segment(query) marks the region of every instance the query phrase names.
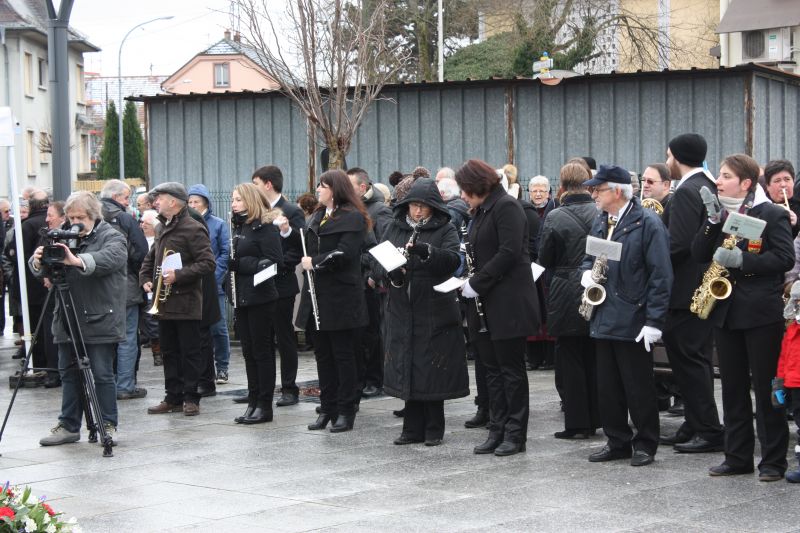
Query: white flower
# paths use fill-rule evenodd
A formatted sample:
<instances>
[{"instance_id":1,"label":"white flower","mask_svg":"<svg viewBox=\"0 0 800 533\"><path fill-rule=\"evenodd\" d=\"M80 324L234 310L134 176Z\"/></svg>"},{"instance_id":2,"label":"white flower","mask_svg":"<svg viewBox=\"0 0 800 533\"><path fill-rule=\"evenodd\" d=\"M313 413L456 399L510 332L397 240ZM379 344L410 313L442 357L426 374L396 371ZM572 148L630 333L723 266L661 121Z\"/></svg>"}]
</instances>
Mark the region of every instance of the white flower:
<instances>
[{"instance_id":1,"label":"white flower","mask_svg":"<svg viewBox=\"0 0 800 533\"><path fill-rule=\"evenodd\" d=\"M38 528L36 522L32 519L28 517L26 517L24 521L24 527L25 531L31 533L36 532Z\"/></svg>"},{"instance_id":2,"label":"white flower","mask_svg":"<svg viewBox=\"0 0 800 533\"><path fill-rule=\"evenodd\" d=\"M55 525L51 523L45 528L45 532L48 533L56 533L57 530Z\"/></svg>"},{"instance_id":3,"label":"white flower","mask_svg":"<svg viewBox=\"0 0 800 533\"><path fill-rule=\"evenodd\" d=\"M45 524L49 523L51 519L50 518L49 514L45 511L45 512L43 515L43 523Z\"/></svg>"}]
</instances>

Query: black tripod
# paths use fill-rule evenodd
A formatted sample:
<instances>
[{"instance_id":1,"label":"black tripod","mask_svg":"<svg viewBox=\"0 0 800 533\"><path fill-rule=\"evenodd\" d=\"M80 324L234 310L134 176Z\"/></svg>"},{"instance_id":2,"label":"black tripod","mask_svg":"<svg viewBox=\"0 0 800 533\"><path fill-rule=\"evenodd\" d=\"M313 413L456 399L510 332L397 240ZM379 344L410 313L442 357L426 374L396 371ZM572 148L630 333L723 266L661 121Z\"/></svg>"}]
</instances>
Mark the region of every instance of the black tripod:
<instances>
[{"instance_id":1,"label":"black tripod","mask_svg":"<svg viewBox=\"0 0 800 533\"><path fill-rule=\"evenodd\" d=\"M86 422L86 427L89 433L88 439L89 443L96 443L98 432L100 435L104 457L113 457L112 447L113 443L111 436L105 430L102 414L94 383L94 379L74 303L66 277L66 266L61 263L49 264L47 276L53 284L49 290L44 305L43 310L33 334L34 343L43 324L44 311L49 303L51 296L55 294L56 306L60 305L64 311L62 318L66 330L70 338L74 360L79 372L81 401ZM24 373L20 371L19 378L16 382L8 408L6 412L0 432L0 442L2 437L19 388L22 382ZM33 341L22 364L22 369L26 368L32 354L33 346Z\"/></svg>"}]
</instances>

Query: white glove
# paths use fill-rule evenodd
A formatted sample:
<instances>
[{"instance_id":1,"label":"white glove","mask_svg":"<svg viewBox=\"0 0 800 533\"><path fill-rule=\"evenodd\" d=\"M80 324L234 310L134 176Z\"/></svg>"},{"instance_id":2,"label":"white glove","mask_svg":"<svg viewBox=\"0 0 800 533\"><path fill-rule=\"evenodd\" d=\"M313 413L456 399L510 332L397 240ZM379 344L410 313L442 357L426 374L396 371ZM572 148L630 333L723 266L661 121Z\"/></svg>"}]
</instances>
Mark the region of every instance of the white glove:
<instances>
[{"instance_id":1,"label":"white glove","mask_svg":"<svg viewBox=\"0 0 800 533\"><path fill-rule=\"evenodd\" d=\"M651 346L661 339L662 333L659 329L648 326L644 326L636 338L634 342L638 342L643 340L646 351L651 352Z\"/></svg>"},{"instance_id":2,"label":"white glove","mask_svg":"<svg viewBox=\"0 0 800 533\"><path fill-rule=\"evenodd\" d=\"M478 295L470 285L469 281L463 285L461 291L462 289L462 296L466 298L474 298Z\"/></svg>"},{"instance_id":3,"label":"white glove","mask_svg":"<svg viewBox=\"0 0 800 533\"><path fill-rule=\"evenodd\" d=\"M592 285L594 281L592 277L592 271L590 270L585 270L582 275L581 280L581 286L585 288L587 288Z\"/></svg>"}]
</instances>

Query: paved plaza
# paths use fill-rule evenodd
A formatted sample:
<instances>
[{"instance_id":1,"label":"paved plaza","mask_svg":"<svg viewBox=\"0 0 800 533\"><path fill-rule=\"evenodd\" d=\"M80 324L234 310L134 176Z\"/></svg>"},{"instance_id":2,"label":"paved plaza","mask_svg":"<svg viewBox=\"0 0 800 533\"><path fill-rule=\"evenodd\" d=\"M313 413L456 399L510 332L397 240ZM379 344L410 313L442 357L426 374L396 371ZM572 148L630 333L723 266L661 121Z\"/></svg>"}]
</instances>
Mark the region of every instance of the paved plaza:
<instances>
[{"instance_id":1,"label":"paved plaza","mask_svg":"<svg viewBox=\"0 0 800 533\"><path fill-rule=\"evenodd\" d=\"M506 532L559 531L800 532L800 487L785 482L763 483L755 475L709 478L706 468L721 462L722 454L680 455L662 446L653 465L634 469L625 460L592 465L585 458L605 441L601 434L587 441L559 441L551 435L563 426L552 372L529 372L531 413L527 453L505 458L472 455L472 447L485 439L486 430L466 430L462 423L474 413L472 397L446 403L447 429L442 447L393 446L403 423L391 411L402 407L402 401L384 396L363 401L352 433L309 432L305 426L316 418L312 401L276 409L273 423L245 427L232 422L244 409L230 400L246 386L240 350L233 349L230 384L218 387L218 396L202 399L200 416L146 415L146 408L163 398L162 368L153 367L149 349L143 354L139 378L149 393L147 398L120 402L118 444L113 458L102 458L100 445L87 443L84 429L80 443L48 448L39 447L38 442L57 421L61 389L21 389L0 447L0 481L30 485L35 495L44 495L56 510L77 518L86 532L199 531L275 532L310 531L377 532L501 531ZM11 339L7 336L0 341L0 375L4 380L13 370ZM301 354L299 382L316 379L313 355ZM680 419L662 414L663 431L675 430ZM0 404L4 412L11 395L7 387L0 388Z\"/></svg>"}]
</instances>

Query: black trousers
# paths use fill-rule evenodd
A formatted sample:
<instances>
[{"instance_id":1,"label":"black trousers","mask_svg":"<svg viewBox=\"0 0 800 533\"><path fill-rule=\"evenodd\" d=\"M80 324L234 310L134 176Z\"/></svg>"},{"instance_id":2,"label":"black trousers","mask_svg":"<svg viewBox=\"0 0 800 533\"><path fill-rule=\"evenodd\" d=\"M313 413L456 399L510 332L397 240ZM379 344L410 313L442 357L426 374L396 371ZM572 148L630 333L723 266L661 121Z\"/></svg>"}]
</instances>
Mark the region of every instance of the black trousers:
<instances>
[{"instance_id":1,"label":"black trousers","mask_svg":"<svg viewBox=\"0 0 800 533\"><path fill-rule=\"evenodd\" d=\"M556 352L556 360L561 370L565 419L565 429L596 429L600 424L600 419L598 407L595 347L594 340L589 337L567 336L557 338L555 346Z\"/></svg>"},{"instance_id":2,"label":"black trousers","mask_svg":"<svg viewBox=\"0 0 800 533\"><path fill-rule=\"evenodd\" d=\"M299 396L299 389L296 383L298 364L297 342L292 321L292 317L295 299L294 295L277 300L272 322L272 326L280 355L281 393ZM274 335L270 333L270 340Z\"/></svg>"},{"instance_id":3,"label":"black trousers","mask_svg":"<svg viewBox=\"0 0 800 533\"><path fill-rule=\"evenodd\" d=\"M47 368L56 369L48 373L51 378L56 378L60 379L58 368L58 347L55 343L51 327L54 319L55 295L53 295L44 311L42 330L46 364Z\"/></svg>"},{"instance_id":4,"label":"black trousers","mask_svg":"<svg viewBox=\"0 0 800 533\"><path fill-rule=\"evenodd\" d=\"M204 363L203 371L199 381L199 386L206 390L215 390L216 386L216 376L213 339L209 325L204 325L200 327L201 345L201 352Z\"/></svg>"},{"instance_id":5,"label":"black trousers","mask_svg":"<svg viewBox=\"0 0 800 533\"><path fill-rule=\"evenodd\" d=\"M721 442L723 435L714 394L713 382L714 378L710 347L711 337L711 329L707 321L702 320L688 310L670 310L667 317L666 326L663 333L663 340L673 373L674 378L683 395L685 420L683 431L690 434L696 434L712 442Z\"/></svg>"},{"instance_id":6,"label":"black trousers","mask_svg":"<svg viewBox=\"0 0 800 533\"><path fill-rule=\"evenodd\" d=\"M595 339L596 351L599 409L604 431L607 437L609 446L613 449L629 449L640 450L655 455L658 446L659 432L659 415L655 390L652 360L651 354L646 351L642 343ZM635 436L628 422L629 413L636 431Z\"/></svg>"},{"instance_id":7,"label":"black trousers","mask_svg":"<svg viewBox=\"0 0 800 533\"><path fill-rule=\"evenodd\" d=\"M239 336L240 337L248 385L248 391L249 405L254 407L271 408L274 395L276 378L274 346L272 342L272 322L276 307L276 301L263 304L243 307L239 307L235 310Z\"/></svg>"},{"instance_id":8,"label":"black trousers","mask_svg":"<svg viewBox=\"0 0 800 533\"><path fill-rule=\"evenodd\" d=\"M164 364L165 385L166 391L165 402L172 404L180 404L185 401L199 403L200 397L197 390L198 383L205 365L201 349L200 320L159 320L159 335Z\"/></svg>"},{"instance_id":9,"label":"black trousers","mask_svg":"<svg viewBox=\"0 0 800 533\"><path fill-rule=\"evenodd\" d=\"M490 427L489 437L496 440L503 440L519 443L525 442L527 438L527 429L529 414L529 388L525 362L525 337L497 340L492 340L489 333L479 333L476 337L475 345L477 350L477 355L485 367L489 398L490 420Z\"/></svg>"},{"instance_id":10,"label":"black trousers","mask_svg":"<svg viewBox=\"0 0 800 533\"><path fill-rule=\"evenodd\" d=\"M722 383L722 392L725 433L725 463L736 468L749 468L753 465L754 443L753 412L751 398L751 387L756 401L756 426L761 449L761 461L758 468L769 467L783 473L787 467L788 426L784 411L773 409L771 405L771 381L776 374L784 327L781 321L769 325L745 330L731 330L716 328L714 332L717 347Z\"/></svg>"},{"instance_id":11,"label":"black trousers","mask_svg":"<svg viewBox=\"0 0 800 533\"><path fill-rule=\"evenodd\" d=\"M383 354L380 330L381 315L380 310L380 295L376 290L369 288L364 291L369 321L368 325L360 329L357 333L357 358L358 386L361 390L367 385L372 385L379 388L383 386Z\"/></svg>"},{"instance_id":12,"label":"black trousers","mask_svg":"<svg viewBox=\"0 0 800 533\"><path fill-rule=\"evenodd\" d=\"M316 331L314 338L314 348L319 379L321 412L334 417L338 415L353 416L358 393L357 384L355 329L330 331Z\"/></svg>"},{"instance_id":13,"label":"black trousers","mask_svg":"<svg viewBox=\"0 0 800 533\"><path fill-rule=\"evenodd\" d=\"M36 338L32 339L32 359L33 367L38 368L44 368L48 367L47 353L46 346L48 336L45 330L48 330L52 324L52 320L48 323L43 321L42 325ZM29 318L31 322L31 333L32 333L42 313L43 308L43 304L36 304L28 303ZM51 298L55 299L55 294Z\"/></svg>"},{"instance_id":14,"label":"black trousers","mask_svg":"<svg viewBox=\"0 0 800 533\"><path fill-rule=\"evenodd\" d=\"M487 409L489 408L490 400L486 374L486 368L480 357L478 357L476 351L476 356L474 360L474 369L477 394L475 400L475 404L480 408Z\"/></svg>"},{"instance_id":15,"label":"black trousers","mask_svg":"<svg viewBox=\"0 0 800 533\"><path fill-rule=\"evenodd\" d=\"M444 409L444 400L432 401L422 401L408 400L405 404L402 433L412 439L428 440L441 439L443 438L445 426Z\"/></svg>"}]
</instances>

